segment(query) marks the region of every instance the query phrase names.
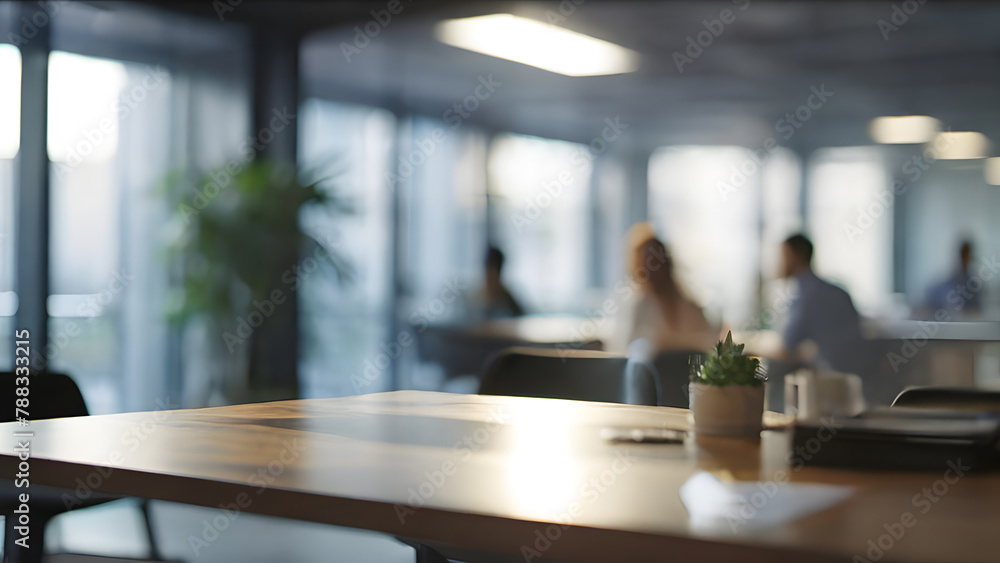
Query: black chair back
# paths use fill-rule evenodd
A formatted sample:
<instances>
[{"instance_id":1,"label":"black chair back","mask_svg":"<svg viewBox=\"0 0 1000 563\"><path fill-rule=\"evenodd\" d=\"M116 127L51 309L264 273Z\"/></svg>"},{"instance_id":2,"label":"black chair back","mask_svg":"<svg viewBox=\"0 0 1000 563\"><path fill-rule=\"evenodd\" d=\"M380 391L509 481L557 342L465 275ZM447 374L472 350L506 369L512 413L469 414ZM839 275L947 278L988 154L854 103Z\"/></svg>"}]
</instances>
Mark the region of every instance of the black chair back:
<instances>
[{"instance_id":1,"label":"black chair back","mask_svg":"<svg viewBox=\"0 0 1000 563\"><path fill-rule=\"evenodd\" d=\"M926 386L927 387L911 387L903 390L892 403L892 407L905 407L973 411L987 411L1000 412L1000 391L971 388Z\"/></svg>"},{"instance_id":2,"label":"black chair back","mask_svg":"<svg viewBox=\"0 0 1000 563\"><path fill-rule=\"evenodd\" d=\"M669 351L660 353L652 362L655 368L659 391L658 406L664 406L689 409L689 387L691 366L690 359L692 355L704 355L704 352L693 351Z\"/></svg>"},{"instance_id":3,"label":"black chair back","mask_svg":"<svg viewBox=\"0 0 1000 563\"><path fill-rule=\"evenodd\" d=\"M89 415L85 401L76 383L67 375L59 373L41 373L30 375L28 387L29 408L24 409L30 413L29 420L83 416ZM0 408L0 422L10 422L16 420L15 401L17 397L16 393L18 376L10 372L0 372L0 401L11 408Z\"/></svg>"},{"instance_id":4,"label":"black chair back","mask_svg":"<svg viewBox=\"0 0 1000 563\"><path fill-rule=\"evenodd\" d=\"M24 491L14 487L12 481L0 482L0 511L6 519L5 561L41 561L41 545L46 524L51 517L69 509L64 501L65 490L33 484L32 497L33 549L25 549L13 542L17 535L14 527L17 522L13 512L19 505L19 495ZM28 376L28 406L24 410L29 414L26 418L30 420L82 416L89 415L85 401L75 382L68 375L56 373L41 373ZM19 416L16 411L17 388L26 386L17 384L20 376L10 372L0 372L0 400L4 406L0 409L0 422L13 422ZM85 506L103 503L116 498L99 493L95 493L80 503Z\"/></svg>"},{"instance_id":5,"label":"black chair back","mask_svg":"<svg viewBox=\"0 0 1000 563\"><path fill-rule=\"evenodd\" d=\"M624 357L595 351L515 347L502 351L488 366L480 384L479 393L486 395L505 395L647 405L656 405L655 378L649 364L631 361Z\"/></svg>"}]
</instances>

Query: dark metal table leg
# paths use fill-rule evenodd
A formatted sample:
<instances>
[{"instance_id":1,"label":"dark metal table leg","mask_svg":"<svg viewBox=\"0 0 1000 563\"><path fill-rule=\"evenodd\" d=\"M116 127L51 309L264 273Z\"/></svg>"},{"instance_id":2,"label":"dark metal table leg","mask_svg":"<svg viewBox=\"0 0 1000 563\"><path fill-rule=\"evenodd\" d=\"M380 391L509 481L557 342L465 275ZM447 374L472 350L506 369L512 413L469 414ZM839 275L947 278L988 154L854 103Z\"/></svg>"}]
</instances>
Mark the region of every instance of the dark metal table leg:
<instances>
[{"instance_id":1,"label":"dark metal table leg","mask_svg":"<svg viewBox=\"0 0 1000 563\"><path fill-rule=\"evenodd\" d=\"M417 544L415 547L416 551L416 563L449 563L449 560L438 552L431 548L421 544Z\"/></svg>"}]
</instances>

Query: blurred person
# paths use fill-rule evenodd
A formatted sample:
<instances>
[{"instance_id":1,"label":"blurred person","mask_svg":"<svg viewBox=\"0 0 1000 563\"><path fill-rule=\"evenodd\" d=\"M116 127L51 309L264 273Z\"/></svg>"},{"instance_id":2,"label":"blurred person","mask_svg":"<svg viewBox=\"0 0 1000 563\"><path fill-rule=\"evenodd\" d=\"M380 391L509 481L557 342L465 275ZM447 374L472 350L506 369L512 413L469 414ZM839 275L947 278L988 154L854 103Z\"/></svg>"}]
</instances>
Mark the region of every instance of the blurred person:
<instances>
[{"instance_id":1,"label":"blurred person","mask_svg":"<svg viewBox=\"0 0 1000 563\"><path fill-rule=\"evenodd\" d=\"M955 311L974 315L978 313L981 307L981 282L977 291L971 289L975 286L969 282L973 279L968 272L972 257L973 248L970 241L966 240L959 245L958 261L951 275L946 279L931 286L927 293L926 304L932 313L942 310Z\"/></svg>"},{"instance_id":2,"label":"blurred person","mask_svg":"<svg viewBox=\"0 0 1000 563\"><path fill-rule=\"evenodd\" d=\"M689 299L676 279L673 260L663 243L657 239L648 224L640 224L630 229L628 259L628 269L637 291L626 295L632 299L622 307L623 314L616 324L617 342L613 342L608 348L618 352L625 352L631 357L644 360L652 360L660 353L668 351L706 351L716 343L718 334L707 320L699 306Z\"/></svg>"},{"instance_id":3,"label":"blurred person","mask_svg":"<svg viewBox=\"0 0 1000 563\"><path fill-rule=\"evenodd\" d=\"M480 290L474 294L466 305L472 322L480 322L499 319L516 317L524 315L524 310L517 300L502 281L502 271L505 257L502 251L495 247L489 247L486 254L484 283Z\"/></svg>"},{"instance_id":4,"label":"blurred person","mask_svg":"<svg viewBox=\"0 0 1000 563\"><path fill-rule=\"evenodd\" d=\"M785 239L781 249L781 277L795 279L798 287L797 296L790 304L787 322L782 332L781 338L784 349L777 354L777 359L792 362L808 362L840 372L862 374L870 368L869 347L861 332L860 317L849 294L843 289L817 277L812 270L813 245L809 239L800 233ZM808 347L802 345L808 341L813 343L813 351L807 351Z\"/></svg>"}]
</instances>

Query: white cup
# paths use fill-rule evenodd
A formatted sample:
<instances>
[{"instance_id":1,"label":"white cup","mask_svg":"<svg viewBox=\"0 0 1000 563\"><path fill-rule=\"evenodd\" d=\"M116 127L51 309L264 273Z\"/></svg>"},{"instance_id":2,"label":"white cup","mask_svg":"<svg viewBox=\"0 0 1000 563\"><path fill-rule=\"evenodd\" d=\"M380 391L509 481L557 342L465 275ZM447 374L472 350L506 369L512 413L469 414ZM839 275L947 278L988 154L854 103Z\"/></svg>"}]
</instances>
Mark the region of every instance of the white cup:
<instances>
[{"instance_id":1,"label":"white cup","mask_svg":"<svg viewBox=\"0 0 1000 563\"><path fill-rule=\"evenodd\" d=\"M786 413L795 415L797 419L813 420L828 416L853 416L862 412L866 407L863 395L861 378L857 375L830 371L821 371L817 373L810 369L801 369L795 373L785 376L785 397Z\"/></svg>"}]
</instances>

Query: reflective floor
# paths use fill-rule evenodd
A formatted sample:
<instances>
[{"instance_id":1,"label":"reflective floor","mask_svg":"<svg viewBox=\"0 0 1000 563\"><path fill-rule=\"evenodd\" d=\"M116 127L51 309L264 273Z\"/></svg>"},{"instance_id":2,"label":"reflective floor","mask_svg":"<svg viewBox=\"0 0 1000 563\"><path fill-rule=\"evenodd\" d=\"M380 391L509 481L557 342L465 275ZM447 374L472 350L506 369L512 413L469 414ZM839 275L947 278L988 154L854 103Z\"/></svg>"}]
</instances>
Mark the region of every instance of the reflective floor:
<instances>
[{"instance_id":1,"label":"reflective floor","mask_svg":"<svg viewBox=\"0 0 1000 563\"><path fill-rule=\"evenodd\" d=\"M151 506L155 532L164 558L173 561L197 561L201 563L260 562L302 563L333 562L412 563L415 557L414 550L390 537L374 533L317 524L243 514L232 520L215 536L205 533L206 524L222 514L221 510L164 502L153 502ZM65 514L55 518L47 529L46 548L49 553L81 553L140 559L148 556L148 547L140 510L135 502L127 500ZM52 562L88 561L90 559L55 556L46 559Z\"/></svg>"}]
</instances>

